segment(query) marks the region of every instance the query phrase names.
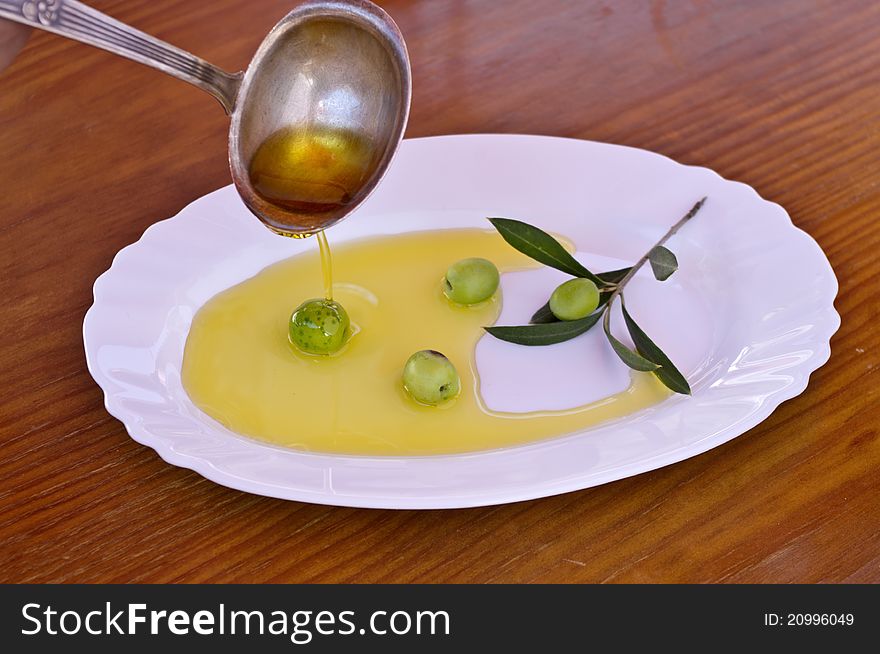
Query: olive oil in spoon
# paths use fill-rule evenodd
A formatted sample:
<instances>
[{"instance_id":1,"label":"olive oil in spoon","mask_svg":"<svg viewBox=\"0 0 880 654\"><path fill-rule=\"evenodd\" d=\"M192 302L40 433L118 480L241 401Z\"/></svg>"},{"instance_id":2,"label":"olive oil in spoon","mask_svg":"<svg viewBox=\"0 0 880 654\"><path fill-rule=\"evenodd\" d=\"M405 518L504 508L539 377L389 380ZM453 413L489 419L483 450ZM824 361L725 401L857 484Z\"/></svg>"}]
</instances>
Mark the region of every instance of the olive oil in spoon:
<instances>
[{"instance_id":1,"label":"olive oil in spoon","mask_svg":"<svg viewBox=\"0 0 880 654\"><path fill-rule=\"evenodd\" d=\"M250 183L260 198L274 207L273 218L290 230L278 230L287 235L307 236L327 227L354 199L373 166L375 151L366 137L352 130L319 126L294 126L281 129L269 135L258 147L249 163L248 172Z\"/></svg>"}]
</instances>

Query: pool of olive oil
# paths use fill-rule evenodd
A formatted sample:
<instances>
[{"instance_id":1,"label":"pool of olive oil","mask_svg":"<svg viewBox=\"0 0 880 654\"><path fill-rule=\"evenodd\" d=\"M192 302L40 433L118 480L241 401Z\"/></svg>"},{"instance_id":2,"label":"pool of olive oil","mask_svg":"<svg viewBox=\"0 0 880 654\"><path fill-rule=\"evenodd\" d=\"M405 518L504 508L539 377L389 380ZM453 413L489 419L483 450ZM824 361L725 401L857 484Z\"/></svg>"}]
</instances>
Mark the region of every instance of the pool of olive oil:
<instances>
[{"instance_id":1,"label":"pool of olive oil","mask_svg":"<svg viewBox=\"0 0 880 654\"><path fill-rule=\"evenodd\" d=\"M336 246L332 295L347 309L355 328L351 341L335 356L319 357L302 354L286 338L289 313L305 299L317 296L319 257L315 250L278 263L209 300L195 315L185 347L182 376L189 397L204 412L237 433L275 444L316 452L370 455L431 455L499 448L566 434L640 410L669 396L653 375L634 372L629 389L595 403L567 410L516 414L491 411L482 402L474 352L484 326L493 324L500 312L500 296L470 308L453 305L442 294L442 277L449 264L465 256L481 256L494 261L502 273L537 265L505 243L496 232L473 229L453 229L367 239ZM412 352L431 348L445 353L459 370L462 382L462 394L448 406L421 407L407 396L401 385L402 366Z\"/></svg>"}]
</instances>

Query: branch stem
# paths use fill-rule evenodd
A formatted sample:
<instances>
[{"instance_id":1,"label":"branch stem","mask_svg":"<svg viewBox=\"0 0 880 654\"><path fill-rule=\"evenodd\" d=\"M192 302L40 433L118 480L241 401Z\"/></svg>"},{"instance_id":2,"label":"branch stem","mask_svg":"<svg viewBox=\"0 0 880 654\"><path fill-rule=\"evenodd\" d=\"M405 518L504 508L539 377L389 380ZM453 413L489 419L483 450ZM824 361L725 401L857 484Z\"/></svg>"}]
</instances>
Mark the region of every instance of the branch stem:
<instances>
[{"instance_id":1,"label":"branch stem","mask_svg":"<svg viewBox=\"0 0 880 654\"><path fill-rule=\"evenodd\" d=\"M681 227L697 214L705 202L707 198L703 197L678 221L667 231L665 235L634 264L629 271L617 284L605 304L606 308L610 308L615 298L621 294L625 285L630 281L644 264L649 260L650 254L654 249L664 244L681 229Z\"/></svg>"}]
</instances>

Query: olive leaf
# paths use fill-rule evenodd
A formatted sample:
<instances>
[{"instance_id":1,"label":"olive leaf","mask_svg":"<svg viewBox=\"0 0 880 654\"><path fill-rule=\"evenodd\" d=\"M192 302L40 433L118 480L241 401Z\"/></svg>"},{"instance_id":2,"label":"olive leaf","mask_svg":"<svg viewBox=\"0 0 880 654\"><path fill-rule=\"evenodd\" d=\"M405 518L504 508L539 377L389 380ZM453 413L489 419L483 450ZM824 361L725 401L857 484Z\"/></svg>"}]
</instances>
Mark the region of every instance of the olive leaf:
<instances>
[{"instance_id":1,"label":"olive leaf","mask_svg":"<svg viewBox=\"0 0 880 654\"><path fill-rule=\"evenodd\" d=\"M517 220L502 218L488 218L507 243L522 253L539 262L577 277L588 278L598 285L602 285L603 281L577 261L555 238L538 228Z\"/></svg>"},{"instance_id":2,"label":"olive leaf","mask_svg":"<svg viewBox=\"0 0 880 654\"><path fill-rule=\"evenodd\" d=\"M530 324L543 324L555 322L559 322L559 320L552 312L548 301L531 316Z\"/></svg>"},{"instance_id":3,"label":"olive leaf","mask_svg":"<svg viewBox=\"0 0 880 654\"><path fill-rule=\"evenodd\" d=\"M613 349L620 359L629 367L635 370L647 372L655 371L660 367L655 363L645 358L630 349L620 341L613 336L610 330L610 318L611 312L607 309L604 313L603 327L607 338Z\"/></svg>"},{"instance_id":4,"label":"olive leaf","mask_svg":"<svg viewBox=\"0 0 880 654\"><path fill-rule=\"evenodd\" d=\"M629 333L638 351L641 355L659 366L655 373L662 383L675 392L683 394L691 394L691 389L686 379L665 354L647 335L635 322L627 310L621 295L621 306L624 319Z\"/></svg>"},{"instance_id":5,"label":"olive leaf","mask_svg":"<svg viewBox=\"0 0 880 654\"><path fill-rule=\"evenodd\" d=\"M664 281L670 277L678 268L678 263L675 254L663 246L656 246L649 252L648 256L655 278L659 281Z\"/></svg>"},{"instance_id":6,"label":"olive leaf","mask_svg":"<svg viewBox=\"0 0 880 654\"><path fill-rule=\"evenodd\" d=\"M572 339L586 332L597 323L603 313L597 312L579 320L565 321L557 321L552 323L517 326L496 326L483 328L489 333L500 340L522 345L541 346L559 343Z\"/></svg>"},{"instance_id":7,"label":"olive leaf","mask_svg":"<svg viewBox=\"0 0 880 654\"><path fill-rule=\"evenodd\" d=\"M632 269L632 267L628 267L622 269L599 273L597 276L604 282L611 284L616 284L623 280Z\"/></svg>"}]
</instances>

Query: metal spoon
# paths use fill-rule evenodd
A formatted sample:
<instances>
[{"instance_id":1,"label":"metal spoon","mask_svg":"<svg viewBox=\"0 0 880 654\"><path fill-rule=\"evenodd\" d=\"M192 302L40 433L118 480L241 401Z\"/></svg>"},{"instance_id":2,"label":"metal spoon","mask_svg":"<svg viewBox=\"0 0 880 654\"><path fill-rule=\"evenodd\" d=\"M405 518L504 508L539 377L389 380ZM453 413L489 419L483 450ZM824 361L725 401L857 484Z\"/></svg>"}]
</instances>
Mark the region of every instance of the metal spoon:
<instances>
[{"instance_id":1,"label":"metal spoon","mask_svg":"<svg viewBox=\"0 0 880 654\"><path fill-rule=\"evenodd\" d=\"M231 118L228 147L232 179L245 204L269 229L287 236L308 235L338 222L363 202L384 175L402 137L407 120L411 96L411 73L406 47L399 29L384 11L367 0L318 0L306 2L289 13L268 33L245 71L230 74L191 54L126 25L75 0L0 0L0 16L98 47L155 68L205 90L219 101ZM344 202L318 212L280 207L263 198L252 185L247 168L258 147L272 134L283 128L298 128L307 132L334 129L353 134L370 155L358 158L362 167L356 187L349 189Z\"/></svg>"}]
</instances>

